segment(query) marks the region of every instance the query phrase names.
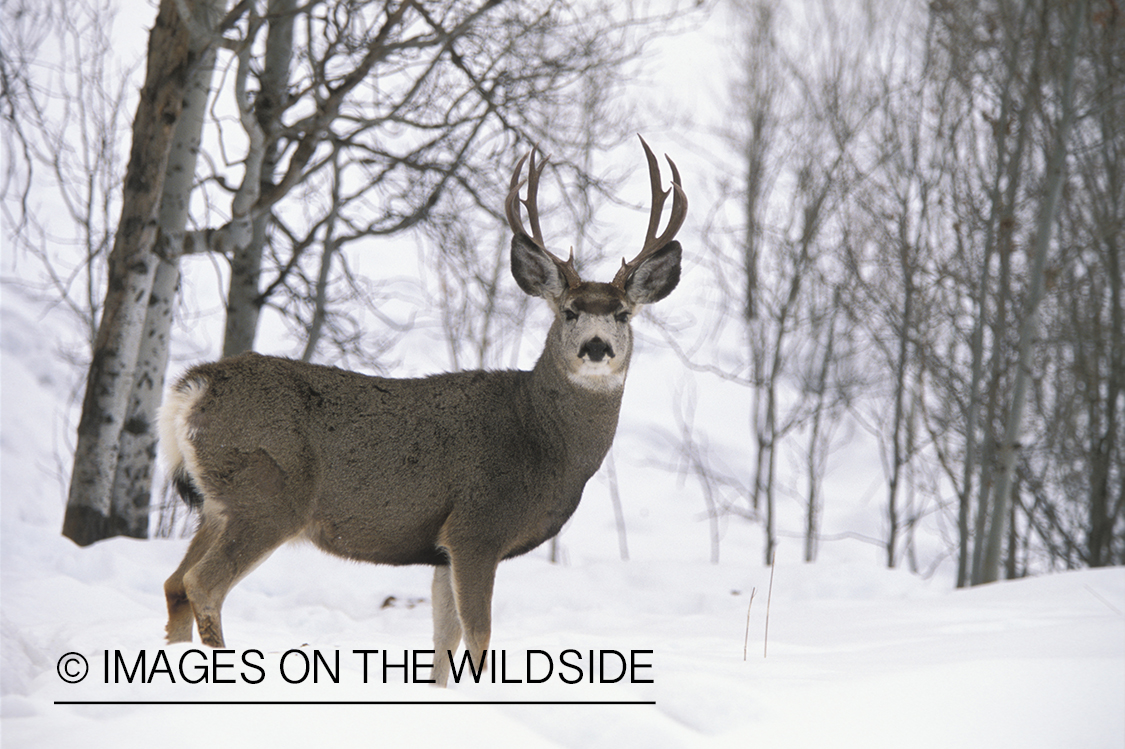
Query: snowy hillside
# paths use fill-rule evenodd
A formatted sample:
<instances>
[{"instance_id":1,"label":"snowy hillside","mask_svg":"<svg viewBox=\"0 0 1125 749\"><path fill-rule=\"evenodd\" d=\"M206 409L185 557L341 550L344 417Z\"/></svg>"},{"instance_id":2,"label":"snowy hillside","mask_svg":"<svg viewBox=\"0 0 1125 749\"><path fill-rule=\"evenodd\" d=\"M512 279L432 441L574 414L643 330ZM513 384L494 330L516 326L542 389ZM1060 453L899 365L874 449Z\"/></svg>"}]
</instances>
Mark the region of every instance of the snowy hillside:
<instances>
[{"instance_id":1,"label":"snowy hillside","mask_svg":"<svg viewBox=\"0 0 1125 749\"><path fill-rule=\"evenodd\" d=\"M429 571L370 567L331 559L309 547L284 547L233 591L223 612L228 641L239 651L214 656L185 645L163 646L163 580L179 561L187 541L110 540L82 550L60 536L66 452L74 421L72 368L61 361L58 316L4 289L2 349L2 522L0 526L3 747L354 746L360 745L630 747L987 747L1120 749L1125 743L1125 569L1085 571L955 592L940 576L929 581L878 567L874 555L829 545L816 565L801 564L795 540L779 553L766 637L768 569L762 567L756 527L727 526L721 564L708 564L707 532L693 484L678 487L665 472L651 471L645 486L630 486L630 562L618 562L615 529L601 490L593 491L564 535L565 565L550 565L541 550L501 565L496 587L492 647L505 658L504 684L494 668L475 683L467 674L448 691L404 682L404 652L430 648ZM359 702L366 704L59 704L60 702ZM638 666L618 681L622 660ZM90 668L79 684L80 659Z\"/></svg>"}]
</instances>

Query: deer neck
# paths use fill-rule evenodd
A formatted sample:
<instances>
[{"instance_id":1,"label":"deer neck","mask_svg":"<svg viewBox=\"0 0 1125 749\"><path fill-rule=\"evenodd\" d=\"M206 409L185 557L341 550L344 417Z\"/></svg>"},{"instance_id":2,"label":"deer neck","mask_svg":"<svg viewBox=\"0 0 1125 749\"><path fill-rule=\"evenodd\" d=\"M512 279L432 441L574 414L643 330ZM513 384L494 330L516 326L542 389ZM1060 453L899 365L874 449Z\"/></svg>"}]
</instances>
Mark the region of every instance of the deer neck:
<instances>
[{"instance_id":1,"label":"deer neck","mask_svg":"<svg viewBox=\"0 0 1125 749\"><path fill-rule=\"evenodd\" d=\"M624 369L616 387L604 388L583 387L569 377L558 347L548 344L532 372L528 382L529 391L539 425L546 433L558 435L562 440L566 453L571 456L583 482L597 470L611 445L616 431L624 387Z\"/></svg>"}]
</instances>

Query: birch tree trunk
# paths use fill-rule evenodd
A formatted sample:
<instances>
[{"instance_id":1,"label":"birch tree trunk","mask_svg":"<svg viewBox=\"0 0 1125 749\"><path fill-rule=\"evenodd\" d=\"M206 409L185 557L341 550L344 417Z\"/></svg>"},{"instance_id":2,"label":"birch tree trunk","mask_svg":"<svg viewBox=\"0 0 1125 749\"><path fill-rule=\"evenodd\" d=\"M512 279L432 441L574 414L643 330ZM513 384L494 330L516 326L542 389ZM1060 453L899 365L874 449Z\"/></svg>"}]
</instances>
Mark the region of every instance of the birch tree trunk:
<instances>
[{"instance_id":1,"label":"birch tree trunk","mask_svg":"<svg viewBox=\"0 0 1125 749\"><path fill-rule=\"evenodd\" d=\"M182 111L185 88L195 59L190 45L191 32L175 10L176 0L162 0L149 40L147 72L133 126L133 144L125 178L122 213L109 259L108 287L96 337L77 436L76 450L62 534L83 546L114 535L144 533L147 529L133 527L137 513L112 505L112 487L117 471L121 433L126 428L128 404L145 326L148 303L159 262L154 250L158 233L160 200L173 138Z\"/></svg>"},{"instance_id":2,"label":"birch tree trunk","mask_svg":"<svg viewBox=\"0 0 1125 749\"><path fill-rule=\"evenodd\" d=\"M170 331L174 316L174 304L180 276L179 265L202 133L216 56L207 36L195 33L191 43L191 54L199 58L192 71L184 97L184 106L173 137L159 208L159 233L156 244L157 269L146 309L146 320L134 374L126 421L120 437L111 505L127 520L128 536L147 537L157 439L157 411L161 401L169 355ZM215 28L224 0L206 0L197 6L195 20L208 30Z\"/></svg>"},{"instance_id":3,"label":"birch tree trunk","mask_svg":"<svg viewBox=\"0 0 1125 749\"><path fill-rule=\"evenodd\" d=\"M997 478L990 506L991 519L982 568L982 583L999 580L1002 547L1008 518L1008 507L1020 445L1020 435L1031 374L1032 343L1037 331L1040 302L1043 294L1046 259L1063 181L1071 127L1075 117L1074 95L1077 48L1086 14L1086 0L1078 0L1073 5L1064 69L1064 82L1060 105L1061 113L1056 138L1048 158L1046 189L1039 211L1030 272L1030 283L1025 312L1020 326L1019 355L1008 419L1003 440L997 452L998 464Z\"/></svg>"},{"instance_id":4,"label":"birch tree trunk","mask_svg":"<svg viewBox=\"0 0 1125 749\"><path fill-rule=\"evenodd\" d=\"M974 535L969 531L972 514L973 478L979 467L981 471L982 499L986 497L989 480L984 468L985 462L978 457L977 435L981 401L980 391L984 376L984 331L986 324L990 269L997 250L997 235L1010 242L1011 213L1020 181L1023 148L1026 141L1031 107L1021 108L1016 145L1009 153L1009 128L999 127L994 129L996 167L989 193L990 210L986 224L982 260L975 304L976 320L971 339L971 372L970 399L966 419L966 442L961 493L959 499L958 526L959 530L958 587L967 587L979 571L979 559L971 560L974 537L982 544L982 534ZM1019 43L1033 4L1028 3L1021 12L1017 23L1011 25L1007 51L1008 62L1002 90L998 122L1006 123L1010 120L1019 69ZM992 425L989 421L985 430L986 440ZM1002 190L1007 173L1007 188ZM998 295L1001 306L1005 297ZM1038 53L1032 58L1038 60Z\"/></svg>"}]
</instances>

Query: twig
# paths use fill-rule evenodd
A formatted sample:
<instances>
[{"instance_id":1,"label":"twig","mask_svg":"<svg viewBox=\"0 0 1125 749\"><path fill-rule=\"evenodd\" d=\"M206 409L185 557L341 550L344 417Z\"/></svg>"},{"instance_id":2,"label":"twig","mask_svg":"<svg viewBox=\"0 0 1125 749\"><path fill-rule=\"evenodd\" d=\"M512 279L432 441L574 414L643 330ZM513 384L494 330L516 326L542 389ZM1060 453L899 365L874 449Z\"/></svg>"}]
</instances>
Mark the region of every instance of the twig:
<instances>
[{"instance_id":1,"label":"twig","mask_svg":"<svg viewBox=\"0 0 1125 749\"><path fill-rule=\"evenodd\" d=\"M747 611L746 624L744 643L744 662L747 660L748 644L751 608L756 591L756 587L753 587L751 592Z\"/></svg>"},{"instance_id":2,"label":"twig","mask_svg":"<svg viewBox=\"0 0 1125 749\"><path fill-rule=\"evenodd\" d=\"M765 628L763 650L763 658L767 657L768 647L768 632L769 626L770 604L772 600L772 592L774 573L776 562L776 548L771 556L771 571L767 597L767 607L765 623Z\"/></svg>"},{"instance_id":3,"label":"twig","mask_svg":"<svg viewBox=\"0 0 1125 749\"><path fill-rule=\"evenodd\" d=\"M1122 616L1122 612L1108 600L1097 592L1088 584L1083 587L1090 593L1115 613Z\"/></svg>"}]
</instances>

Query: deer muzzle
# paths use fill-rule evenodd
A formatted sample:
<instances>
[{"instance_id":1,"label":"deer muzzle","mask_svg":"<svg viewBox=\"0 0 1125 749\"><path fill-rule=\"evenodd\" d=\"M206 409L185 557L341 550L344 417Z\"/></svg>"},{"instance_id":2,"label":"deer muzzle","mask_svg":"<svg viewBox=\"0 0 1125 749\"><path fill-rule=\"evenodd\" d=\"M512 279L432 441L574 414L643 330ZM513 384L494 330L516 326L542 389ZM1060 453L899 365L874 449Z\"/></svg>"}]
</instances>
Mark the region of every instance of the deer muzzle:
<instances>
[{"instance_id":1,"label":"deer muzzle","mask_svg":"<svg viewBox=\"0 0 1125 749\"><path fill-rule=\"evenodd\" d=\"M596 336L583 344L578 353L579 358L587 358L591 361L596 362L601 362L606 356L613 358L615 354L611 345Z\"/></svg>"}]
</instances>

